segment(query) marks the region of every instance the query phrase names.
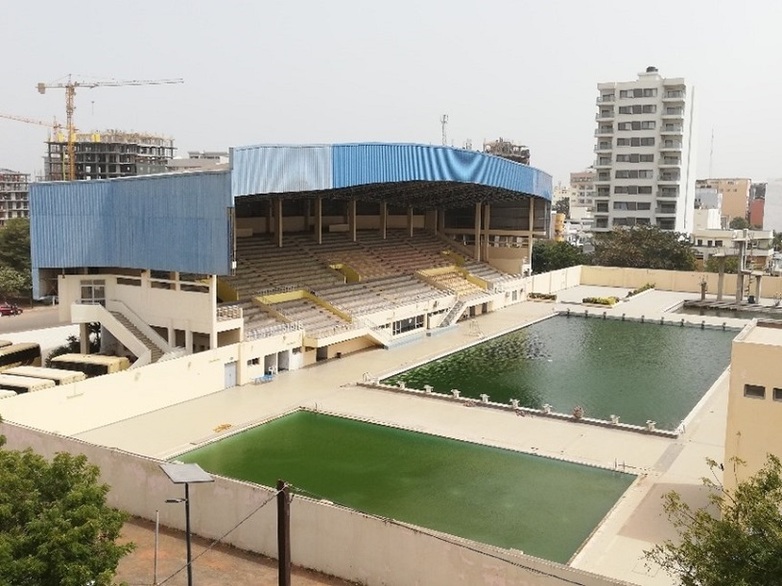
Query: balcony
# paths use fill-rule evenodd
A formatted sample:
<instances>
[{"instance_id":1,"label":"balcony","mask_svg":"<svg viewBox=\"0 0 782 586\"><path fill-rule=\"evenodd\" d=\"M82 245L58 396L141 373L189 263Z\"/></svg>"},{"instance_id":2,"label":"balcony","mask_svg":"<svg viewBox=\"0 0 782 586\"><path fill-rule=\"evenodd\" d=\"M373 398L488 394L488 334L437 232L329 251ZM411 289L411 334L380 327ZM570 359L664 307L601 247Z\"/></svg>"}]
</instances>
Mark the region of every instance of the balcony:
<instances>
[{"instance_id":1,"label":"balcony","mask_svg":"<svg viewBox=\"0 0 782 586\"><path fill-rule=\"evenodd\" d=\"M656 197L661 198L678 198L678 189L662 189L657 191Z\"/></svg>"},{"instance_id":2,"label":"balcony","mask_svg":"<svg viewBox=\"0 0 782 586\"><path fill-rule=\"evenodd\" d=\"M664 124L660 132L661 134L666 135L670 134L679 135L683 134L683 126L674 124Z\"/></svg>"},{"instance_id":3,"label":"balcony","mask_svg":"<svg viewBox=\"0 0 782 586\"><path fill-rule=\"evenodd\" d=\"M682 151L682 142L666 140L661 142L660 147L660 151Z\"/></svg>"},{"instance_id":4,"label":"balcony","mask_svg":"<svg viewBox=\"0 0 782 586\"><path fill-rule=\"evenodd\" d=\"M593 182L598 183L610 183L611 179L610 177L610 173L599 173Z\"/></svg>"},{"instance_id":5,"label":"balcony","mask_svg":"<svg viewBox=\"0 0 782 586\"><path fill-rule=\"evenodd\" d=\"M614 103L615 101L615 95L613 94L605 94L607 95L602 95L597 98L596 103L597 104L603 104Z\"/></svg>"},{"instance_id":6,"label":"balcony","mask_svg":"<svg viewBox=\"0 0 782 586\"><path fill-rule=\"evenodd\" d=\"M612 136L614 131L613 130L613 126L606 126L602 127L599 127L595 132L595 136Z\"/></svg>"},{"instance_id":7,"label":"balcony","mask_svg":"<svg viewBox=\"0 0 782 586\"><path fill-rule=\"evenodd\" d=\"M681 90L669 90L664 93L662 98L664 102L671 102L684 101L686 96L685 91Z\"/></svg>"},{"instance_id":8,"label":"balcony","mask_svg":"<svg viewBox=\"0 0 782 586\"><path fill-rule=\"evenodd\" d=\"M613 109L609 110L601 111L594 116L597 121L606 121L614 119L614 113Z\"/></svg>"},{"instance_id":9,"label":"balcony","mask_svg":"<svg viewBox=\"0 0 782 586\"><path fill-rule=\"evenodd\" d=\"M612 150L612 143L610 142L599 142L595 147L595 152L598 153L611 152Z\"/></svg>"},{"instance_id":10,"label":"balcony","mask_svg":"<svg viewBox=\"0 0 782 586\"><path fill-rule=\"evenodd\" d=\"M661 173L659 177L658 182L680 182L680 175L677 173Z\"/></svg>"},{"instance_id":11,"label":"balcony","mask_svg":"<svg viewBox=\"0 0 782 586\"><path fill-rule=\"evenodd\" d=\"M662 119L673 118L682 118L684 115L684 108L666 108L662 113Z\"/></svg>"},{"instance_id":12,"label":"balcony","mask_svg":"<svg viewBox=\"0 0 782 586\"><path fill-rule=\"evenodd\" d=\"M655 209L655 215L674 215L675 217L676 211L676 206L660 206Z\"/></svg>"},{"instance_id":13,"label":"balcony","mask_svg":"<svg viewBox=\"0 0 782 586\"><path fill-rule=\"evenodd\" d=\"M676 157L663 157L658 164L659 167L677 167L681 166L682 162L680 158Z\"/></svg>"},{"instance_id":14,"label":"balcony","mask_svg":"<svg viewBox=\"0 0 782 586\"><path fill-rule=\"evenodd\" d=\"M599 157L595 162L594 166L596 169L601 168L611 168L612 162L610 157Z\"/></svg>"}]
</instances>

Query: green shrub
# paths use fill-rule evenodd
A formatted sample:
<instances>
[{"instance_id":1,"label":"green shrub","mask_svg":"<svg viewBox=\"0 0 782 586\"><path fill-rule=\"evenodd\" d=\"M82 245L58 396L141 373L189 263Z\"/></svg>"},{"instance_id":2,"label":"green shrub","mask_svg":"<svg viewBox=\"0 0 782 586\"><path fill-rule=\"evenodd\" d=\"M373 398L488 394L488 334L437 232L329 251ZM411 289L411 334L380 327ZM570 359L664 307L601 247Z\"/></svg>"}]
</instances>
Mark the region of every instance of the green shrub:
<instances>
[{"instance_id":1,"label":"green shrub","mask_svg":"<svg viewBox=\"0 0 782 586\"><path fill-rule=\"evenodd\" d=\"M533 292L528 294L528 299L532 299L549 300L556 301L556 294L535 293Z\"/></svg>"},{"instance_id":2,"label":"green shrub","mask_svg":"<svg viewBox=\"0 0 782 586\"><path fill-rule=\"evenodd\" d=\"M640 287L629 292L627 295L628 298L643 292L654 288L656 284L652 283L648 283Z\"/></svg>"},{"instance_id":3,"label":"green shrub","mask_svg":"<svg viewBox=\"0 0 782 586\"><path fill-rule=\"evenodd\" d=\"M613 306L620 300L614 296L609 297L587 297L582 299L582 303L600 305Z\"/></svg>"}]
</instances>

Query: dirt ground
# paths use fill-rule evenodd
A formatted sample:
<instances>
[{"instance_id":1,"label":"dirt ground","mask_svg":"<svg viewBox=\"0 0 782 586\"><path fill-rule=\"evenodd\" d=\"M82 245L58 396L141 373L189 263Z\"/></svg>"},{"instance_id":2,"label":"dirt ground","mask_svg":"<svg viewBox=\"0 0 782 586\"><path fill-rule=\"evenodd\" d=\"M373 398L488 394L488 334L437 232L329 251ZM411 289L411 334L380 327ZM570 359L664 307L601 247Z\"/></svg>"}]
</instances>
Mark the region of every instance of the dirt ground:
<instances>
[{"instance_id":1,"label":"dirt ground","mask_svg":"<svg viewBox=\"0 0 782 586\"><path fill-rule=\"evenodd\" d=\"M277 586L278 580L276 560L222 545L218 545L193 562L193 583L202 586L244 585ZM129 586L152 586L154 582L154 523L138 519L132 519L125 524L120 542L135 542L136 548L120 562L116 578L118 584L125 583ZM187 586L187 573L185 569L169 579L171 575L186 564L186 544L183 532L160 527L157 572L157 583L169 586ZM351 583L306 570L294 567L292 571L292 586L351 586ZM193 559L208 546L210 542L195 536L191 539Z\"/></svg>"}]
</instances>

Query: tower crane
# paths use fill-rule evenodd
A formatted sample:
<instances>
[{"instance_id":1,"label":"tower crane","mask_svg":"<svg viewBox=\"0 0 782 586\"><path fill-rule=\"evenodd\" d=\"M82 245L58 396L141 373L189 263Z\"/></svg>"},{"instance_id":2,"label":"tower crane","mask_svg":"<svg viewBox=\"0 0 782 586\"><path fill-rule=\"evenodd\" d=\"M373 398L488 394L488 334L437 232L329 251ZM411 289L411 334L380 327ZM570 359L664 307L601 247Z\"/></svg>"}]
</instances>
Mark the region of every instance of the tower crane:
<instances>
[{"instance_id":1,"label":"tower crane","mask_svg":"<svg viewBox=\"0 0 782 586\"><path fill-rule=\"evenodd\" d=\"M75 146L76 130L73 119L75 108L75 96L77 88L86 88L128 86L155 85L178 84L184 83L184 79L126 80L82 81L73 79L69 74L66 81L60 82L46 83L42 82L37 84L38 93L45 94L47 89L64 89L66 101L66 131L68 139L67 147L68 169L68 178L73 181L76 177L75 154Z\"/></svg>"},{"instance_id":2,"label":"tower crane","mask_svg":"<svg viewBox=\"0 0 782 586\"><path fill-rule=\"evenodd\" d=\"M47 127L53 129L55 135L59 134L63 126L54 118L52 122L48 122L36 119L20 116L0 113L0 118L2 118Z\"/></svg>"}]
</instances>

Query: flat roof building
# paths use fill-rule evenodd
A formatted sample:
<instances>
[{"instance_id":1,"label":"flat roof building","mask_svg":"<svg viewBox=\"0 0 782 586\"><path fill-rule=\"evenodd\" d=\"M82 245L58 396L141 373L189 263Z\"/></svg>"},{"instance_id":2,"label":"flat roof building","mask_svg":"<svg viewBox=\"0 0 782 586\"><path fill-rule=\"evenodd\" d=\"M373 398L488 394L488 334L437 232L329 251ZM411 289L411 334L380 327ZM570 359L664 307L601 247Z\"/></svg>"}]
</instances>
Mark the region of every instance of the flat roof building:
<instances>
[{"instance_id":1,"label":"flat roof building","mask_svg":"<svg viewBox=\"0 0 782 586\"><path fill-rule=\"evenodd\" d=\"M633 81L599 83L596 120L596 162L594 228L596 232L637 225L655 225L662 229L689 232L693 230L694 190L694 89L686 84L684 78L663 78L655 67L649 67Z\"/></svg>"},{"instance_id":2,"label":"flat roof building","mask_svg":"<svg viewBox=\"0 0 782 586\"><path fill-rule=\"evenodd\" d=\"M0 169L0 227L4 226L8 220L16 218L29 218L29 213L28 191L29 175L8 169Z\"/></svg>"}]
</instances>

